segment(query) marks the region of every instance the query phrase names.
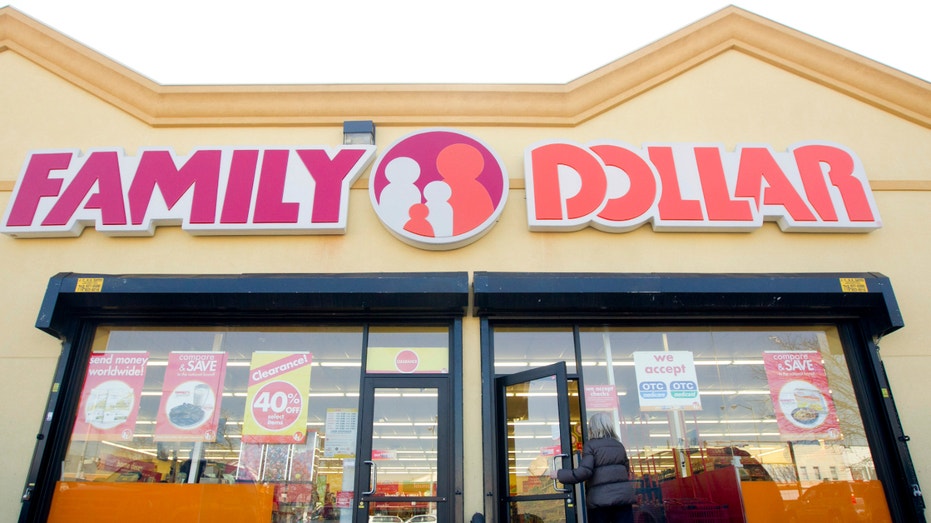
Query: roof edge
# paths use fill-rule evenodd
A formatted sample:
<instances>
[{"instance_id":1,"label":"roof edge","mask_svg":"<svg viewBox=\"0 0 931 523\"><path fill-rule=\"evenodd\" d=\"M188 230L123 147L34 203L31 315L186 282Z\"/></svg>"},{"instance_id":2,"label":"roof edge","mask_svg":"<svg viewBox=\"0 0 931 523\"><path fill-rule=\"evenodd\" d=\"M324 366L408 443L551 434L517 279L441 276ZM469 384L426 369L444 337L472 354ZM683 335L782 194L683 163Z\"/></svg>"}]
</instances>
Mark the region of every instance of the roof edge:
<instances>
[{"instance_id":1,"label":"roof edge","mask_svg":"<svg viewBox=\"0 0 931 523\"><path fill-rule=\"evenodd\" d=\"M206 86L163 86L44 25L12 7L0 7L0 52L12 51L153 127L218 126L312 126L337 125L348 118L375 119L380 126L419 125L575 126L651 89L723 53L734 49L927 128L931 128L930 83L739 8L730 6L597 70L565 84L402 84Z\"/></svg>"}]
</instances>

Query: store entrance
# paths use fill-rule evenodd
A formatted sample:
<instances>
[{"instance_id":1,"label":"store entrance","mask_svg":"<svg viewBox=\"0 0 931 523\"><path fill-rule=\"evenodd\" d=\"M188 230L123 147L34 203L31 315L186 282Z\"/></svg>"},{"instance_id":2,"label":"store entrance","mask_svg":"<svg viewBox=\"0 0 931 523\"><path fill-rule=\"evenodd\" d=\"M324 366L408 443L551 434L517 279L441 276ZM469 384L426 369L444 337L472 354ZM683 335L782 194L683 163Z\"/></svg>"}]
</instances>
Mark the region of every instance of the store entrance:
<instances>
[{"instance_id":1,"label":"store entrance","mask_svg":"<svg viewBox=\"0 0 931 523\"><path fill-rule=\"evenodd\" d=\"M449 478L451 448L450 425L450 410L448 406L448 379L441 377L405 377L366 378L363 388L361 423L362 435L355 482L354 521L358 523L422 523L449 520L450 483Z\"/></svg>"},{"instance_id":2,"label":"store entrance","mask_svg":"<svg viewBox=\"0 0 931 523\"><path fill-rule=\"evenodd\" d=\"M565 362L555 364L497 378L496 383L496 399L498 407L498 471L501 488L498 522L520 522L575 523L579 515L580 489L557 483L548 476L550 470L572 466L577 459L576 449L580 446L581 436L578 384L576 379L568 379Z\"/></svg>"}]
</instances>

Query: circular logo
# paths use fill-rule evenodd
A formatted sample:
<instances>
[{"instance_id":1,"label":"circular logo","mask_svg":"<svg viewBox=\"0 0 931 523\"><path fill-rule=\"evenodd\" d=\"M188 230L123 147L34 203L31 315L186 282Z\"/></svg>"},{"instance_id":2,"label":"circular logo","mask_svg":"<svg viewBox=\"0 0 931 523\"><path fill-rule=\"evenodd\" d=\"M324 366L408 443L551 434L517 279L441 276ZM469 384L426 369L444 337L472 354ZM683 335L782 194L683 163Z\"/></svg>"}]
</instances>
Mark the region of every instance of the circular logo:
<instances>
[{"instance_id":1,"label":"circular logo","mask_svg":"<svg viewBox=\"0 0 931 523\"><path fill-rule=\"evenodd\" d=\"M440 129L428 129L407 135L392 144L373 166L369 183L370 198L380 221L399 239L417 247L438 250L454 249L472 243L486 233L499 217L506 202L508 189L508 177L502 163L486 145L475 137L454 130Z\"/></svg>"},{"instance_id":2,"label":"circular logo","mask_svg":"<svg viewBox=\"0 0 931 523\"><path fill-rule=\"evenodd\" d=\"M404 373L411 373L415 371L419 364L419 360L418 356L414 351L408 350L402 350L397 354L395 364L398 371Z\"/></svg>"},{"instance_id":3,"label":"circular logo","mask_svg":"<svg viewBox=\"0 0 931 523\"><path fill-rule=\"evenodd\" d=\"M286 429L296 422L303 409L303 397L294 385L285 381L273 381L264 385L257 391L251 406L253 419L262 428L268 431L280 431Z\"/></svg>"}]
</instances>

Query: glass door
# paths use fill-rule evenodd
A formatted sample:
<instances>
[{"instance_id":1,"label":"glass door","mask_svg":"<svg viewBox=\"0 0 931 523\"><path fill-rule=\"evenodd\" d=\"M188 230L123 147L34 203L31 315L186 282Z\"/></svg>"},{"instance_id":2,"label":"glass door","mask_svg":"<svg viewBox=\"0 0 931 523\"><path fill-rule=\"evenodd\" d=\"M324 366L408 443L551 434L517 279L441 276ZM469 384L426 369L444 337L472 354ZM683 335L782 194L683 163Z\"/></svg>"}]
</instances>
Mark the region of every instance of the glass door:
<instances>
[{"instance_id":1,"label":"glass door","mask_svg":"<svg viewBox=\"0 0 931 523\"><path fill-rule=\"evenodd\" d=\"M362 406L362 437L358 466L355 499L355 522L398 523L409 521L443 521L448 519L450 445L447 382L446 378L405 377L401 378L366 378Z\"/></svg>"},{"instance_id":2,"label":"glass door","mask_svg":"<svg viewBox=\"0 0 931 523\"><path fill-rule=\"evenodd\" d=\"M499 472L502 488L499 521L561 523L577 521L577 495L572 487L559 484L548 476L550 470L572 466L573 445L571 439L569 389L565 362L554 364L498 378L496 384L498 407Z\"/></svg>"}]
</instances>

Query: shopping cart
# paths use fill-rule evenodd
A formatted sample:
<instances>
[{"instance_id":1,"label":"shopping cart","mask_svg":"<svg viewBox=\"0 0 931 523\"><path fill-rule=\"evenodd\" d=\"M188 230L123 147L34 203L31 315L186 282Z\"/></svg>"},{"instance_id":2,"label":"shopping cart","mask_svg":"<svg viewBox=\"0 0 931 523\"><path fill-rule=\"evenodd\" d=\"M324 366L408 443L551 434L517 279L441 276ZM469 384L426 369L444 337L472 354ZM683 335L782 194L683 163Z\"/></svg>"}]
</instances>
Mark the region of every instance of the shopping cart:
<instances>
[{"instance_id":1,"label":"shopping cart","mask_svg":"<svg viewBox=\"0 0 931 523\"><path fill-rule=\"evenodd\" d=\"M728 506L701 499L683 498L667 500L663 502L667 523L728 523L730 520L729 515Z\"/></svg>"}]
</instances>

